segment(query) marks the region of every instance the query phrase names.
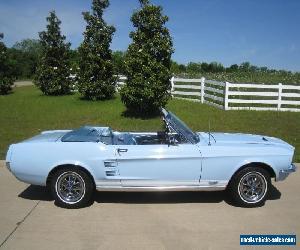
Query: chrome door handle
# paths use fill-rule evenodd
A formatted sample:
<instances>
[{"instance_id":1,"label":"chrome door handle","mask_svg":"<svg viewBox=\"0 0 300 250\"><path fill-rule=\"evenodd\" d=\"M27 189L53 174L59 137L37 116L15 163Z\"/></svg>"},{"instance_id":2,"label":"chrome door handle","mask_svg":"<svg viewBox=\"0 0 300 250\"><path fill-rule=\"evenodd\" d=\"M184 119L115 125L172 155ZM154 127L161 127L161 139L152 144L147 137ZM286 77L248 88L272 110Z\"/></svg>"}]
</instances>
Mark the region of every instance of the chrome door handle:
<instances>
[{"instance_id":1,"label":"chrome door handle","mask_svg":"<svg viewBox=\"0 0 300 250\"><path fill-rule=\"evenodd\" d=\"M117 150L118 154L122 153L126 153L128 150L129 149L124 149L118 148Z\"/></svg>"}]
</instances>

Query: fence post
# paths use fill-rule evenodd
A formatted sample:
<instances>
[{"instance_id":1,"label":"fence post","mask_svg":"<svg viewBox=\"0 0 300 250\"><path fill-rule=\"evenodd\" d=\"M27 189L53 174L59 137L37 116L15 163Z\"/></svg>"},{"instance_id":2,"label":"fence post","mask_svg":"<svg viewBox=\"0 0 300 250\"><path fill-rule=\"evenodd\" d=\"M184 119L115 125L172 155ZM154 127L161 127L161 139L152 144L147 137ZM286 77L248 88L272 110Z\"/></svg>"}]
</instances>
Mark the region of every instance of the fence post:
<instances>
[{"instance_id":1,"label":"fence post","mask_svg":"<svg viewBox=\"0 0 300 250\"><path fill-rule=\"evenodd\" d=\"M205 79L203 76L201 79L201 91L200 89L201 93L201 103L203 104L204 103L205 93Z\"/></svg>"},{"instance_id":2,"label":"fence post","mask_svg":"<svg viewBox=\"0 0 300 250\"><path fill-rule=\"evenodd\" d=\"M228 110L228 99L229 85L230 83L229 82L225 82L224 95L224 110Z\"/></svg>"},{"instance_id":3,"label":"fence post","mask_svg":"<svg viewBox=\"0 0 300 250\"><path fill-rule=\"evenodd\" d=\"M171 81L171 94L174 90L174 78L176 77L172 76Z\"/></svg>"},{"instance_id":4,"label":"fence post","mask_svg":"<svg viewBox=\"0 0 300 250\"><path fill-rule=\"evenodd\" d=\"M281 110L281 106L282 94L282 83L279 83L278 86L278 105L277 108L279 112Z\"/></svg>"}]
</instances>

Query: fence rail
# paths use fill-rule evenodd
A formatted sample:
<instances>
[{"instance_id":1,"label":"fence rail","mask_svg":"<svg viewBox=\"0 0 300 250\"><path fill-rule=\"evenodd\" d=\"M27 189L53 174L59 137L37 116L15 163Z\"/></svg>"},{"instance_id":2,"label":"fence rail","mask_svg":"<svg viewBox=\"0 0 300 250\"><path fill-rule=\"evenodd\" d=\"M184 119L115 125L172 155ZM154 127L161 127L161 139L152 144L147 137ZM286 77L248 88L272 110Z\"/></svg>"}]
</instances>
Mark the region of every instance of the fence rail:
<instances>
[{"instance_id":1,"label":"fence rail","mask_svg":"<svg viewBox=\"0 0 300 250\"><path fill-rule=\"evenodd\" d=\"M300 112L300 85L271 84L234 83L214 81L215 80L208 80L204 78L198 79L188 79L172 77L170 81L172 86L171 93L173 97L207 104L225 110L258 110L287 111ZM126 77L119 75L118 88L126 84Z\"/></svg>"}]
</instances>

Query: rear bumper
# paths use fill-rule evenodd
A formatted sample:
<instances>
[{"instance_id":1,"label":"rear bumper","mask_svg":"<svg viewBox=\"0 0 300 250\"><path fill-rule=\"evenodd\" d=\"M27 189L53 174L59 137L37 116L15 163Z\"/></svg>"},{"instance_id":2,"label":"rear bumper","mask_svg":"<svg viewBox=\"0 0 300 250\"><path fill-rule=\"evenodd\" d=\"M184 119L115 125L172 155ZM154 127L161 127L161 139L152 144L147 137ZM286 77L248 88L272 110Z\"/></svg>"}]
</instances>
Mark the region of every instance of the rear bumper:
<instances>
[{"instance_id":1,"label":"rear bumper","mask_svg":"<svg viewBox=\"0 0 300 250\"><path fill-rule=\"evenodd\" d=\"M284 170L280 170L278 176L277 180L275 181L282 181L286 179L289 175L290 174L296 171L297 167L293 164L291 164L289 168Z\"/></svg>"},{"instance_id":2,"label":"rear bumper","mask_svg":"<svg viewBox=\"0 0 300 250\"><path fill-rule=\"evenodd\" d=\"M11 162L6 161L6 167L11 173L10 163Z\"/></svg>"}]
</instances>

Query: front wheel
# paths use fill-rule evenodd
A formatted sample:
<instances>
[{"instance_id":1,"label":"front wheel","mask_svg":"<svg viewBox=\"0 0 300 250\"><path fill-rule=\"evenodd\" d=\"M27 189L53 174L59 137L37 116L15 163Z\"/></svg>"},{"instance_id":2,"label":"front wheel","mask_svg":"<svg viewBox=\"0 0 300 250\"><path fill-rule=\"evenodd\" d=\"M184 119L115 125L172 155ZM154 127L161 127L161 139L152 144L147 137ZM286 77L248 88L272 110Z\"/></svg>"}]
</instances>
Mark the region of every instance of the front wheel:
<instances>
[{"instance_id":1,"label":"front wheel","mask_svg":"<svg viewBox=\"0 0 300 250\"><path fill-rule=\"evenodd\" d=\"M51 192L55 199L56 204L61 207L68 208L80 208L88 205L91 200L94 189L93 183L90 177L82 170L75 167L65 167L67 168L60 169L55 173L52 179L51 184Z\"/></svg>"},{"instance_id":2,"label":"front wheel","mask_svg":"<svg viewBox=\"0 0 300 250\"><path fill-rule=\"evenodd\" d=\"M236 203L240 206L245 207L257 207L262 206L265 202L267 198L271 183L270 175L265 169L258 167L247 167L238 172L232 179L229 185L228 190L231 196Z\"/></svg>"}]
</instances>

